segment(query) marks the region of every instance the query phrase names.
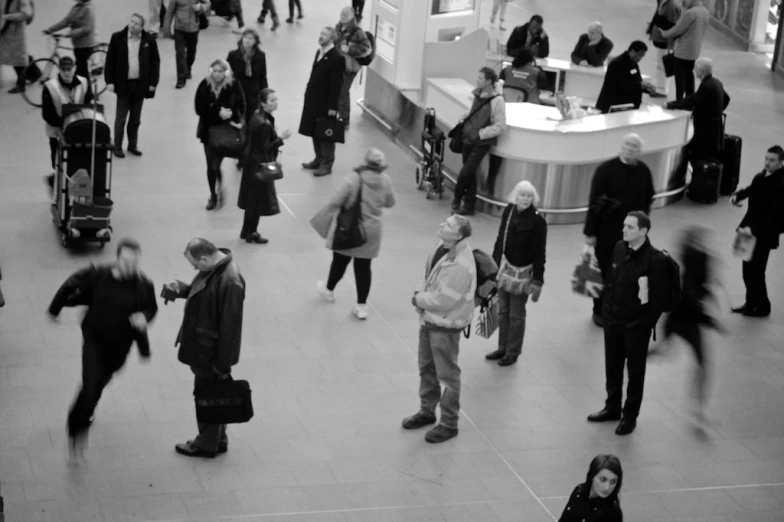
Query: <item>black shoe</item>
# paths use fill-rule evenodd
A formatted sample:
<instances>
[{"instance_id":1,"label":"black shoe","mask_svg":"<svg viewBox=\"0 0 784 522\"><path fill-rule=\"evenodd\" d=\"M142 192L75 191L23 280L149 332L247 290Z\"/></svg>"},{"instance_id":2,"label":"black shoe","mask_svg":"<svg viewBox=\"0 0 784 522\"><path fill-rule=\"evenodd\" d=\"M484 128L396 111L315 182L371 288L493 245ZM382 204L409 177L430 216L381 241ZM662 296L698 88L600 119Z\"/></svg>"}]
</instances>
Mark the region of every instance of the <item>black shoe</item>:
<instances>
[{"instance_id":1,"label":"black shoe","mask_svg":"<svg viewBox=\"0 0 784 522\"><path fill-rule=\"evenodd\" d=\"M587 421L596 423L601 422L614 421L621 420L622 417L621 412L616 412L608 411L606 408L591 414L587 417Z\"/></svg>"},{"instance_id":2,"label":"black shoe","mask_svg":"<svg viewBox=\"0 0 784 522\"><path fill-rule=\"evenodd\" d=\"M744 316L749 317L756 317L761 318L768 317L771 313L770 309L765 310L758 308L753 308L749 309L746 309L743 313Z\"/></svg>"},{"instance_id":3,"label":"black shoe","mask_svg":"<svg viewBox=\"0 0 784 522\"><path fill-rule=\"evenodd\" d=\"M666 98L667 96L666 94L657 92L658 91L653 91L655 92L649 93L649 96L652 98Z\"/></svg>"},{"instance_id":4,"label":"black shoe","mask_svg":"<svg viewBox=\"0 0 784 522\"><path fill-rule=\"evenodd\" d=\"M635 430L636 426L636 420L627 420L623 419L618 425L615 431L615 435L622 435L620 436L631 434Z\"/></svg>"},{"instance_id":5,"label":"black shoe","mask_svg":"<svg viewBox=\"0 0 784 522\"><path fill-rule=\"evenodd\" d=\"M494 351L489 353L485 355L485 359L490 361L502 359L505 355L505 351L500 350L496 350Z\"/></svg>"},{"instance_id":6,"label":"black shoe","mask_svg":"<svg viewBox=\"0 0 784 522\"><path fill-rule=\"evenodd\" d=\"M506 355L498 361L498 365L503 367L508 366L515 364L518 358L517 356Z\"/></svg>"},{"instance_id":7,"label":"black shoe","mask_svg":"<svg viewBox=\"0 0 784 522\"><path fill-rule=\"evenodd\" d=\"M9 94L14 94L21 93L25 92L25 86L15 86L8 91Z\"/></svg>"},{"instance_id":8,"label":"black shoe","mask_svg":"<svg viewBox=\"0 0 784 522\"><path fill-rule=\"evenodd\" d=\"M453 215L457 213L461 206L460 202L456 200L453 200L451 204L451 214L453 214Z\"/></svg>"},{"instance_id":9,"label":"black shoe","mask_svg":"<svg viewBox=\"0 0 784 522\"><path fill-rule=\"evenodd\" d=\"M285 22L290 24L294 23L294 19L290 17L285 20Z\"/></svg>"},{"instance_id":10,"label":"black shoe","mask_svg":"<svg viewBox=\"0 0 784 522\"><path fill-rule=\"evenodd\" d=\"M458 428L449 428L440 424L428 431L425 436L425 440L429 443L440 443L453 438L458 435Z\"/></svg>"},{"instance_id":11,"label":"black shoe","mask_svg":"<svg viewBox=\"0 0 784 522\"><path fill-rule=\"evenodd\" d=\"M746 311L751 309L751 308L748 304L744 303L744 304L738 307L731 308L731 311L734 313L744 314Z\"/></svg>"},{"instance_id":12,"label":"black shoe","mask_svg":"<svg viewBox=\"0 0 784 522\"><path fill-rule=\"evenodd\" d=\"M118 158L125 158L125 153L120 149L115 149L113 152L114 156Z\"/></svg>"},{"instance_id":13,"label":"black shoe","mask_svg":"<svg viewBox=\"0 0 784 522\"><path fill-rule=\"evenodd\" d=\"M186 78L187 80L191 80L192 79L192 75L191 72L188 72Z\"/></svg>"},{"instance_id":14,"label":"black shoe","mask_svg":"<svg viewBox=\"0 0 784 522\"><path fill-rule=\"evenodd\" d=\"M331 174L332 172L331 168L325 167L321 166L323 167L321 167L314 171L313 175L316 177L321 177L326 176Z\"/></svg>"},{"instance_id":15,"label":"black shoe","mask_svg":"<svg viewBox=\"0 0 784 522\"><path fill-rule=\"evenodd\" d=\"M240 233L239 238L243 240L247 238L248 236L248 234L244 228L243 228Z\"/></svg>"},{"instance_id":16,"label":"black shoe","mask_svg":"<svg viewBox=\"0 0 784 522\"><path fill-rule=\"evenodd\" d=\"M228 443L221 443L217 451L218 454L224 454L228 452Z\"/></svg>"},{"instance_id":17,"label":"black shoe","mask_svg":"<svg viewBox=\"0 0 784 522\"><path fill-rule=\"evenodd\" d=\"M214 196L211 196L206 207L206 210L210 211L215 209L217 205L218 201L218 200L217 196L213 195Z\"/></svg>"},{"instance_id":18,"label":"black shoe","mask_svg":"<svg viewBox=\"0 0 784 522\"><path fill-rule=\"evenodd\" d=\"M185 85L185 80L178 80L175 86L176 89L182 89Z\"/></svg>"},{"instance_id":19,"label":"black shoe","mask_svg":"<svg viewBox=\"0 0 784 522\"><path fill-rule=\"evenodd\" d=\"M134 147L129 147L128 150L129 153L133 155L138 157L142 156L142 153L138 148Z\"/></svg>"},{"instance_id":20,"label":"black shoe","mask_svg":"<svg viewBox=\"0 0 784 522\"><path fill-rule=\"evenodd\" d=\"M315 170L319 168L321 164L321 162L317 160L313 160L313 161L306 163L302 163L302 167L305 169L311 170Z\"/></svg>"},{"instance_id":21,"label":"black shoe","mask_svg":"<svg viewBox=\"0 0 784 522\"><path fill-rule=\"evenodd\" d=\"M603 328L605 324L603 317L599 314L595 313L593 313L592 318L593 323L597 326L601 328Z\"/></svg>"},{"instance_id":22,"label":"black shoe","mask_svg":"<svg viewBox=\"0 0 784 522\"><path fill-rule=\"evenodd\" d=\"M405 418L402 420L402 427L408 430L417 429L431 424L435 424L437 420L435 414L420 411L413 415Z\"/></svg>"},{"instance_id":23,"label":"black shoe","mask_svg":"<svg viewBox=\"0 0 784 522\"><path fill-rule=\"evenodd\" d=\"M253 232L245 238L246 243L262 244L266 244L270 241L263 237L257 232Z\"/></svg>"},{"instance_id":24,"label":"black shoe","mask_svg":"<svg viewBox=\"0 0 784 522\"><path fill-rule=\"evenodd\" d=\"M191 457L214 458L218 452L213 452L202 449L194 446L192 441L188 441L184 443L180 443L175 446L175 451L180 454L186 456Z\"/></svg>"},{"instance_id":25,"label":"black shoe","mask_svg":"<svg viewBox=\"0 0 784 522\"><path fill-rule=\"evenodd\" d=\"M265 22L265 17L261 16L260 15L257 19L257 23L262 24L266 23Z\"/></svg>"},{"instance_id":26,"label":"black shoe","mask_svg":"<svg viewBox=\"0 0 784 522\"><path fill-rule=\"evenodd\" d=\"M55 179L55 174L50 174L44 177L45 182L51 191L55 190L54 189Z\"/></svg>"},{"instance_id":27,"label":"black shoe","mask_svg":"<svg viewBox=\"0 0 784 522\"><path fill-rule=\"evenodd\" d=\"M304 19L304 16L301 12L297 18L299 20Z\"/></svg>"},{"instance_id":28,"label":"black shoe","mask_svg":"<svg viewBox=\"0 0 784 522\"><path fill-rule=\"evenodd\" d=\"M272 31L276 31L277 29L280 25L280 23L278 19L274 19L273 22L273 24L271 28Z\"/></svg>"}]
</instances>

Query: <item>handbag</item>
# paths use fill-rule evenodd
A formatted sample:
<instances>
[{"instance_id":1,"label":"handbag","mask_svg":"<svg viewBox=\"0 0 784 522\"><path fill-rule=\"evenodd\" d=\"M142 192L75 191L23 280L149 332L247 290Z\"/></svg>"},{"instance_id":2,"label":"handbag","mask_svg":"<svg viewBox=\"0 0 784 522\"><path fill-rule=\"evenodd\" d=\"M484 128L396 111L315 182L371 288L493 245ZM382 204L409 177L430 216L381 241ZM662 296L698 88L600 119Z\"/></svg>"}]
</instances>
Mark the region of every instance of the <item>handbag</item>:
<instances>
[{"instance_id":1,"label":"handbag","mask_svg":"<svg viewBox=\"0 0 784 522\"><path fill-rule=\"evenodd\" d=\"M493 294L482 304L475 329L476 334L480 337L487 339L489 339L498 327L498 298L494 291Z\"/></svg>"},{"instance_id":2,"label":"handbag","mask_svg":"<svg viewBox=\"0 0 784 522\"><path fill-rule=\"evenodd\" d=\"M670 50L666 54L662 56L662 60L665 76L669 78L675 75L675 59L674 52Z\"/></svg>"},{"instance_id":3,"label":"handbag","mask_svg":"<svg viewBox=\"0 0 784 522\"><path fill-rule=\"evenodd\" d=\"M733 242L732 248L734 256L742 259L742 261L747 262L751 260L757 243L757 239L754 235L738 230L734 239Z\"/></svg>"},{"instance_id":4,"label":"handbag","mask_svg":"<svg viewBox=\"0 0 784 522\"><path fill-rule=\"evenodd\" d=\"M253 173L254 178L259 182L272 182L283 178L282 164L276 160L268 162L262 162L257 165Z\"/></svg>"},{"instance_id":5,"label":"handbag","mask_svg":"<svg viewBox=\"0 0 784 522\"><path fill-rule=\"evenodd\" d=\"M245 132L242 127L238 128L233 125L227 120L217 125L214 125L209 128L209 137L208 141L210 148L223 157L238 159L242 152L245 145Z\"/></svg>"},{"instance_id":6,"label":"handbag","mask_svg":"<svg viewBox=\"0 0 784 522\"><path fill-rule=\"evenodd\" d=\"M530 294L531 290L531 280L533 273L533 265L528 265L524 267L516 267L507 260L505 254L508 232L514 209L509 212L505 229L504 236L501 261L496 279L498 288L508 293L515 295Z\"/></svg>"},{"instance_id":7,"label":"handbag","mask_svg":"<svg viewBox=\"0 0 784 522\"><path fill-rule=\"evenodd\" d=\"M460 122L449 132L448 137L450 138L449 149L456 154L462 153L464 144L462 135L463 125L480 110L486 105L490 103L495 96L491 96L481 103L473 110L469 114L464 120Z\"/></svg>"},{"instance_id":8,"label":"handbag","mask_svg":"<svg viewBox=\"0 0 784 522\"><path fill-rule=\"evenodd\" d=\"M251 398L251 390L248 382L244 380L234 380L230 378L226 380L210 380L200 381L194 391L197 421L203 424L232 424L248 422L253 416L253 410Z\"/></svg>"},{"instance_id":9,"label":"handbag","mask_svg":"<svg viewBox=\"0 0 784 522\"><path fill-rule=\"evenodd\" d=\"M208 28L209 26L209 20L207 16L207 14L203 12L199 14L199 30L204 30Z\"/></svg>"},{"instance_id":10,"label":"handbag","mask_svg":"<svg viewBox=\"0 0 784 522\"><path fill-rule=\"evenodd\" d=\"M604 283L601 271L599 267L594 248L587 245L584 245L579 262L575 268L572 278L572 289L575 293L596 299L600 297L603 291Z\"/></svg>"},{"instance_id":11,"label":"handbag","mask_svg":"<svg viewBox=\"0 0 784 522\"><path fill-rule=\"evenodd\" d=\"M326 118L316 118L316 127L314 137L317 141L340 143L345 143L345 125L342 119L328 117Z\"/></svg>"},{"instance_id":12,"label":"handbag","mask_svg":"<svg viewBox=\"0 0 784 522\"><path fill-rule=\"evenodd\" d=\"M362 225L362 211L361 207L362 199L362 188L363 182L360 174L359 177L359 187L356 200L350 208L342 208L336 219L336 222L331 249L334 251L341 250L348 250L364 245L367 239L364 228Z\"/></svg>"}]
</instances>

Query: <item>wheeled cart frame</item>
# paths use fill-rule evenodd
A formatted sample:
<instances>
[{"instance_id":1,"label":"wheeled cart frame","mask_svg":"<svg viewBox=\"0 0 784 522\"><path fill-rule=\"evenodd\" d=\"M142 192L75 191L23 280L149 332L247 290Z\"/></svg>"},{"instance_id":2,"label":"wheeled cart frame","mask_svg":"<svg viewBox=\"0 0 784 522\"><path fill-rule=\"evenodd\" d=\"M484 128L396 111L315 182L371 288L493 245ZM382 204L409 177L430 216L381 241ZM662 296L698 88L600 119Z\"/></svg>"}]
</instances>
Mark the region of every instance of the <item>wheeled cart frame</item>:
<instances>
[{"instance_id":1,"label":"wheeled cart frame","mask_svg":"<svg viewBox=\"0 0 784 522\"><path fill-rule=\"evenodd\" d=\"M436 111L432 108L427 108L424 120L424 128L422 132L422 161L416 166L415 179L416 185L418 189L426 192L426 198L431 199L437 196L440 200L443 196L444 188L442 166L444 155L445 135L436 125Z\"/></svg>"}]
</instances>

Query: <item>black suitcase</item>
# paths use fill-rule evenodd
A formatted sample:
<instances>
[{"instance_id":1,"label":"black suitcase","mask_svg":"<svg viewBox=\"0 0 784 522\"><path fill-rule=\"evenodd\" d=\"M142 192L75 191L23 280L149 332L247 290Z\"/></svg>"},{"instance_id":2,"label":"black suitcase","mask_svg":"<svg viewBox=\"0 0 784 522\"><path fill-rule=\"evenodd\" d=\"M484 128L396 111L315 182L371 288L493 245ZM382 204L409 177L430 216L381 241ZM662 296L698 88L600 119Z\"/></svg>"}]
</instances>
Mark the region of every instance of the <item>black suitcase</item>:
<instances>
[{"instance_id":1,"label":"black suitcase","mask_svg":"<svg viewBox=\"0 0 784 522\"><path fill-rule=\"evenodd\" d=\"M701 161L692 162L693 167L692 178L688 188L687 195L693 201L705 204L712 204L717 202L719 198L719 192L721 184L723 167L721 163L713 161Z\"/></svg>"},{"instance_id":2,"label":"black suitcase","mask_svg":"<svg viewBox=\"0 0 784 522\"><path fill-rule=\"evenodd\" d=\"M721 161L723 166L722 177L720 188L720 194L724 196L729 196L735 192L739 183L742 148L742 138L738 136L725 134L723 150L721 152Z\"/></svg>"}]
</instances>

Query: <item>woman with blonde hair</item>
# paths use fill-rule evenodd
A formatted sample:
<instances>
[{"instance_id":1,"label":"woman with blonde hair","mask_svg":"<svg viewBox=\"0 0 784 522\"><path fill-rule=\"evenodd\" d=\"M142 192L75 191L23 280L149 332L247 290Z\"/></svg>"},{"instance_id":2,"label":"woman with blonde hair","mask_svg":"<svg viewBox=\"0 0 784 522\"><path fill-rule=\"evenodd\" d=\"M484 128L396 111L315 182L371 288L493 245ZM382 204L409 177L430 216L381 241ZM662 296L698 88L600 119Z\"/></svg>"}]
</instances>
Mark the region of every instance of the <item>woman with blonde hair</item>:
<instances>
[{"instance_id":1,"label":"woman with blonde hair","mask_svg":"<svg viewBox=\"0 0 784 522\"><path fill-rule=\"evenodd\" d=\"M214 146L214 143L210 143L211 129L227 122L237 129L242 129L246 108L244 96L241 87L234 81L229 64L225 60L217 59L211 64L207 75L198 86L195 98L195 110L199 118L197 136L203 144L207 165L207 175L210 192L210 196L206 209L211 210L224 204L226 193L222 186L221 162L224 158L224 152ZM217 184L221 185L220 191L216 191Z\"/></svg>"},{"instance_id":2,"label":"woman with blonde hair","mask_svg":"<svg viewBox=\"0 0 784 522\"><path fill-rule=\"evenodd\" d=\"M526 318L526 304L530 295L533 302L537 302L541 292L545 267L547 227L546 221L536 208L540 198L534 186L528 181L522 181L517 184L508 198L509 204L503 212L493 253L493 258L499 267L497 279L498 289L498 315L499 327L498 348L485 356L486 360L497 360L500 366L508 366L514 364L521 353L524 338Z\"/></svg>"}]
</instances>

